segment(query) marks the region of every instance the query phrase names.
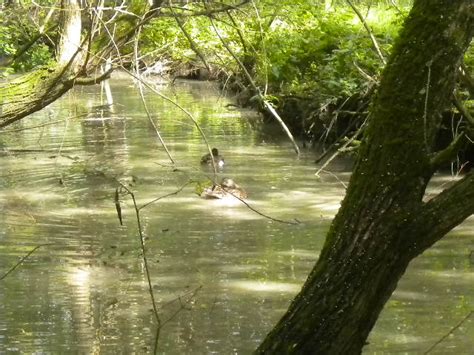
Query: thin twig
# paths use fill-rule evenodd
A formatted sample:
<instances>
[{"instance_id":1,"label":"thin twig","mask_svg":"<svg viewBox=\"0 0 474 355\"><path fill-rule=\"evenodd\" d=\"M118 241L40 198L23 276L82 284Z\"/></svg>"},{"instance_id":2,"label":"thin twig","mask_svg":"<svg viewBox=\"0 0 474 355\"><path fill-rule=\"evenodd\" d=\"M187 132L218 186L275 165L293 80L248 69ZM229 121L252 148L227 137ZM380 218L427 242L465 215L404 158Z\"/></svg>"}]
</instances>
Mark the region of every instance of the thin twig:
<instances>
[{"instance_id":1,"label":"thin twig","mask_svg":"<svg viewBox=\"0 0 474 355\"><path fill-rule=\"evenodd\" d=\"M175 191L156 198L146 203L138 208L138 210L141 210L154 203L162 199L166 198L170 196L176 195L182 191L185 187L195 182L195 181L191 181L193 180L187 182L178 189Z\"/></svg>"},{"instance_id":2,"label":"thin twig","mask_svg":"<svg viewBox=\"0 0 474 355\"><path fill-rule=\"evenodd\" d=\"M435 347L441 343L450 335L462 325L467 319L471 317L474 312L474 311L470 311L459 323L452 328L451 328L449 332L442 337L427 350L424 354L427 354L431 352Z\"/></svg>"},{"instance_id":3,"label":"thin twig","mask_svg":"<svg viewBox=\"0 0 474 355\"><path fill-rule=\"evenodd\" d=\"M169 319L162 321L159 314L157 305L151 280L151 277L148 260L146 254L146 248L144 242L145 238L141 221L140 212L142 209L159 200L178 193L183 190L185 186L189 185L191 181L186 183L178 190L172 193L161 196L139 207L134 194L128 187L119 181L120 186L131 198L134 206L141 249L143 262L145 271L145 276L147 280L149 292L153 308L153 313L157 323L157 327L154 340L154 349L153 353L157 355L158 349L158 344L161 330L165 324L171 320L178 313L185 307L182 307ZM193 297L201 287L200 287L192 292ZM180 297L178 297L179 301Z\"/></svg>"},{"instance_id":4,"label":"thin twig","mask_svg":"<svg viewBox=\"0 0 474 355\"><path fill-rule=\"evenodd\" d=\"M346 148L349 144L351 144L362 131L367 121L367 119L366 119L359 128L353 136L349 139L347 141L344 145L340 148L329 158L326 161L317 171L314 176L319 176L320 172L322 172L327 166L333 160L341 153L342 149Z\"/></svg>"},{"instance_id":5,"label":"thin twig","mask_svg":"<svg viewBox=\"0 0 474 355\"><path fill-rule=\"evenodd\" d=\"M431 69L432 61L430 61L427 65L428 69L426 86L425 93L424 111L423 116L423 125L424 141L427 151L429 151L429 147L427 134L427 129L428 109L429 97L430 91L429 93L431 82Z\"/></svg>"},{"instance_id":6,"label":"thin twig","mask_svg":"<svg viewBox=\"0 0 474 355\"><path fill-rule=\"evenodd\" d=\"M222 6L219 8L210 10L206 8L205 10L201 11L193 10L189 8L185 8L181 7L175 9L185 10L189 13L185 14L169 14L163 11L161 14L162 17L173 17L177 16L182 17L199 17L204 15L209 16L215 14L222 13L231 10L240 10L240 7L244 7L242 6L246 4L251 0L242 0L241 2L233 5L229 4L218 3L219 6ZM165 9L167 8L162 8Z\"/></svg>"},{"instance_id":7,"label":"thin twig","mask_svg":"<svg viewBox=\"0 0 474 355\"><path fill-rule=\"evenodd\" d=\"M386 64L386 60L381 51L377 41L370 28L362 15L355 5L350 1L352 0L346 0L349 5L354 11L362 23L368 33L369 36L372 42L377 54L384 65Z\"/></svg>"},{"instance_id":8,"label":"thin twig","mask_svg":"<svg viewBox=\"0 0 474 355\"><path fill-rule=\"evenodd\" d=\"M52 121L37 125L20 128L16 129L0 130L0 134L5 133L18 132L27 130L31 129L40 128L50 125L56 124L67 120L72 118L83 117L88 115L88 113L84 113L86 114L76 115L78 116L69 117L65 119L58 120Z\"/></svg>"},{"instance_id":9,"label":"thin twig","mask_svg":"<svg viewBox=\"0 0 474 355\"><path fill-rule=\"evenodd\" d=\"M149 110L144 96L143 89L142 81L140 79L138 82L138 87L141 100L146 113L149 120L154 129L157 136L161 144L173 165L176 164L170 153L165 142L164 141L157 127L152 118ZM139 30L136 37L135 42L135 46L134 51L136 67L136 75L139 76L138 59L138 47L139 37L141 33L141 30Z\"/></svg>"},{"instance_id":10,"label":"thin twig","mask_svg":"<svg viewBox=\"0 0 474 355\"><path fill-rule=\"evenodd\" d=\"M145 275L147 280L150 297L152 302L153 310L154 315L157 322L157 326L160 327L161 323L158 311L151 281L151 277L148 264L148 260L146 256L146 248L144 242L145 237L143 231L140 214L140 208L138 207L134 193L125 185L119 182L122 188L131 198L133 203L136 216L137 225L139 236L142 255L145 271Z\"/></svg>"},{"instance_id":11,"label":"thin twig","mask_svg":"<svg viewBox=\"0 0 474 355\"><path fill-rule=\"evenodd\" d=\"M210 156L213 156L212 151L206 136L204 132L197 121L192 114L183 107L173 100L160 92L146 82L145 80L126 69L126 68L122 67L123 71L137 80L140 80L147 88L166 101L167 101L178 108L184 113L188 116L198 130L206 145L208 149ZM214 175L217 176L217 167L215 163L214 159L211 159L212 165L214 171Z\"/></svg>"},{"instance_id":12,"label":"thin twig","mask_svg":"<svg viewBox=\"0 0 474 355\"><path fill-rule=\"evenodd\" d=\"M285 224L296 225L301 223L299 221L295 219L294 221L287 221L275 218L274 218L259 211L253 207L243 199L234 194L230 191L225 190L225 192L231 195L237 199L241 202L249 209L259 215L270 220L281 223ZM215 185L216 185L216 181L213 181Z\"/></svg>"},{"instance_id":13,"label":"thin twig","mask_svg":"<svg viewBox=\"0 0 474 355\"><path fill-rule=\"evenodd\" d=\"M278 114L274 108L265 98L261 93L260 90L255 83L250 74L246 68L241 61L220 34L211 16L208 16L209 20L216 34L225 48L234 59L242 71L255 92L259 98L263 103L265 109L275 118L282 128L292 143L295 151L299 157L300 151L298 146L291 132L287 126ZM207 10L208 5L207 2L203 2L203 3Z\"/></svg>"},{"instance_id":14,"label":"thin twig","mask_svg":"<svg viewBox=\"0 0 474 355\"><path fill-rule=\"evenodd\" d=\"M0 280L3 280L21 264L32 254L38 249L41 247L51 245L53 245L53 243L45 243L47 244L42 244L38 245L35 247L29 252L24 256L12 267L4 274L0 277Z\"/></svg>"},{"instance_id":15,"label":"thin twig","mask_svg":"<svg viewBox=\"0 0 474 355\"><path fill-rule=\"evenodd\" d=\"M259 215L270 220L281 223L285 224L296 225L301 223L299 221L295 219L294 221L287 221L275 218L274 218L259 211L248 204L247 202L231 193L234 197L238 199L248 208Z\"/></svg>"},{"instance_id":16,"label":"thin twig","mask_svg":"<svg viewBox=\"0 0 474 355\"><path fill-rule=\"evenodd\" d=\"M337 175L332 172L328 170L321 170L321 172L328 174L332 176L346 189L347 189L347 184L342 181Z\"/></svg>"},{"instance_id":17,"label":"thin twig","mask_svg":"<svg viewBox=\"0 0 474 355\"><path fill-rule=\"evenodd\" d=\"M167 303L170 304L179 301L180 303L180 308L177 309L168 319L164 320L161 327L163 328L166 324L175 318L182 310L187 309L183 304L182 299L186 294L185 295L177 297L177 298ZM186 302L189 303L191 299L193 299L196 295L202 288L202 286L200 286L195 289L187 293L191 294L190 295L190 300Z\"/></svg>"}]
</instances>

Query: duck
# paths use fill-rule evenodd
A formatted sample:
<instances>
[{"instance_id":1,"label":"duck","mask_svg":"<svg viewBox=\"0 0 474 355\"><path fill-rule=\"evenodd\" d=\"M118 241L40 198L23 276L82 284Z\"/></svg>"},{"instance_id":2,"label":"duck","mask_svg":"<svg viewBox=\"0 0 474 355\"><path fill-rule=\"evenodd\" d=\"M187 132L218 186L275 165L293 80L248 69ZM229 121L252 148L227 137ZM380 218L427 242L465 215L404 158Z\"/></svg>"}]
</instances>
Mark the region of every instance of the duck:
<instances>
[{"instance_id":1,"label":"duck","mask_svg":"<svg viewBox=\"0 0 474 355\"><path fill-rule=\"evenodd\" d=\"M219 152L217 148L212 148L211 153L212 151L212 155L208 153L201 157L201 164L204 165L212 165L212 161L214 161L214 163L218 168L222 168L225 164L224 159L220 154L219 156Z\"/></svg>"},{"instance_id":2,"label":"duck","mask_svg":"<svg viewBox=\"0 0 474 355\"><path fill-rule=\"evenodd\" d=\"M239 199L244 199L248 196L246 191L242 187L235 183L233 179L226 177L222 179L220 184L215 184L211 187L205 188L201 194L201 198L202 197L209 199L222 199L226 197L236 197Z\"/></svg>"}]
</instances>

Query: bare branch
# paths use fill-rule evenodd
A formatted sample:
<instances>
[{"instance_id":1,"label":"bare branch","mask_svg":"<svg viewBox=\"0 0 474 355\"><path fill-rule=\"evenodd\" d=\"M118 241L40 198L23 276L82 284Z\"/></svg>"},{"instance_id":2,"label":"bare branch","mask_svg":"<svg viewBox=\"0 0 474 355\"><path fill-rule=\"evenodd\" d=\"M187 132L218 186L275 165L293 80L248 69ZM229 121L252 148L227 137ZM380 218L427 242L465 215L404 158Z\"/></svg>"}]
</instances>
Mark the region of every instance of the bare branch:
<instances>
[{"instance_id":1,"label":"bare branch","mask_svg":"<svg viewBox=\"0 0 474 355\"><path fill-rule=\"evenodd\" d=\"M184 188L192 183L194 183L194 181L189 181L184 184L178 189L177 190L172 192L156 198L146 203L139 207L138 208L139 211L156 202L160 200L171 196L176 195L181 192Z\"/></svg>"},{"instance_id":2,"label":"bare branch","mask_svg":"<svg viewBox=\"0 0 474 355\"><path fill-rule=\"evenodd\" d=\"M435 343L425 352L422 354L427 354L431 352L435 347L441 343L450 335L456 330L467 320L474 314L474 311L470 311L461 321L452 328L451 327L450 331L446 334L440 339Z\"/></svg>"},{"instance_id":3,"label":"bare branch","mask_svg":"<svg viewBox=\"0 0 474 355\"><path fill-rule=\"evenodd\" d=\"M204 65L210 74L211 70L211 69L204 55L200 50L198 46L191 36L185 28L183 23L181 19L177 16L173 16L175 20L184 36L185 36L191 48L201 60ZM171 6L170 5L170 9L173 14L174 15L176 15Z\"/></svg>"},{"instance_id":4,"label":"bare branch","mask_svg":"<svg viewBox=\"0 0 474 355\"><path fill-rule=\"evenodd\" d=\"M219 38L221 42L237 63L255 92L259 98L263 103L265 109L275 118L282 128L292 143L295 151L299 155L300 153L299 148L294 139L293 136L287 126L278 114L274 108L264 97L261 93L247 69L222 37L219 32L214 23L212 17L208 17L216 34ZM207 4L205 1L204 4L207 8Z\"/></svg>"},{"instance_id":5,"label":"bare branch","mask_svg":"<svg viewBox=\"0 0 474 355\"><path fill-rule=\"evenodd\" d=\"M140 77L124 68L122 70L137 80L140 80L143 84L145 86L150 90L163 99L169 102L180 109L184 113L189 117L198 130L206 145L209 153L212 157L212 151L206 136L204 132L193 115L191 113L176 102L160 92L150 85ZM213 159L211 160L215 176L217 176L217 167Z\"/></svg>"},{"instance_id":6,"label":"bare branch","mask_svg":"<svg viewBox=\"0 0 474 355\"><path fill-rule=\"evenodd\" d=\"M146 113L149 120L154 129L157 136L161 144L168 156L170 160L174 166L175 162L171 155L171 154L158 129L151 116L151 114L148 108L143 91L143 87L142 80L138 80L138 87L141 100ZM135 39L134 53L136 66L136 75L139 76L138 57L138 44L141 31L139 31Z\"/></svg>"},{"instance_id":7,"label":"bare branch","mask_svg":"<svg viewBox=\"0 0 474 355\"><path fill-rule=\"evenodd\" d=\"M74 84L77 85L87 86L90 85L95 85L105 80L110 78L110 76L114 69L115 68L111 67L108 70L101 74L97 76L93 77L79 77L75 79Z\"/></svg>"},{"instance_id":8,"label":"bare branch","mask_svg":"<svg viewBox=\"0 0 474 355\"><path fill-rule=\"evenodd\" d=\"M140 244L142 253L142 257L145 271L145 275L147 280L148 285L148 289L152 303L154 316L157 323L157 329L161 328L161 320L158 311L157 304L155 298L151 280L151 275L150 273L148 260L146 254L146 248L144 242L145 237L143 233L142 223L141 222L140 209L137 205L136 199L134 193L125 185L119 182L121 189L127 193L131 198L133 203L136 216L137 227Z\"/></svg>"},{"instance_id":9,"label":"bare branch","mask_svg":"<svg viewBox=\"0 0 474 355\"><path fill-rule=\"evenodd\" d=\"M430 161L430 165L433 171L435 171L442 166L449 163L454 159L461 148L465 145L466 141L466 137L464 133L459 134L446 148L436 153L431 157Z\"/></svg>"},{"instance_id":10,"label":"bare branch","mask_svg":"<svg viewBox=\"0 0 474 355\"><path fill-rule=\"evenodd\" d=\"M386 60L381 51L377 41L370 28L364 18L360 12L352 2L351 0L346 0L347 2L354 11L362 23L368 33L369 36L372 42L377 54L384 65L386 64Z\"/></svg>"},{"instance_id":11,"label":"bare branch","mask_svg":"<svg viewBox=\"0 0 474 355\"><path fill-rule=\"evenodd\" d=\"M38 245L35 247L18 261L18 262L5 273L1 276L0 275L0 280L2 280L4 279L11 273L20 265L32 254L38 249L41 247L46 246L53 245L52 243L48 243L46 244L42 244Z\"/></svg>"},{"instance_id":12,"label":"bare branch","mask_svg":"<svg viewBox=\"0 0 474 355\"><path fill-rule=\"evenodd\" d=\"M461 101L456 93L457 92L453 92L453 102L455 106L463 116L468 122L471 127L471 129L474 129L474 119L470 113L465 107Z\"/></svg>"},{"instance_id":13,"label":"bare branch","mask_svg":"<svg viewBox=\"0 0 474 355\"><path fill-rule=\"evenodd\" d=\"M171 6L169 6L170 10L185 10L189 13L185 14L167 14L166 12L162 12L159 16L168 17L173 17L177 16L182 17L187 17L194 16L192 17L203 16L211 16L215 14L226 12L232 10L236 10L250 2L252 0L243 0L239 3L234 5L219 3L220 7L215 9L211 9L206 6L206 10L202 11L191 10L187 8L186 9L180 8L175 8L171 9Z\"/></svg>"}]
</instances>

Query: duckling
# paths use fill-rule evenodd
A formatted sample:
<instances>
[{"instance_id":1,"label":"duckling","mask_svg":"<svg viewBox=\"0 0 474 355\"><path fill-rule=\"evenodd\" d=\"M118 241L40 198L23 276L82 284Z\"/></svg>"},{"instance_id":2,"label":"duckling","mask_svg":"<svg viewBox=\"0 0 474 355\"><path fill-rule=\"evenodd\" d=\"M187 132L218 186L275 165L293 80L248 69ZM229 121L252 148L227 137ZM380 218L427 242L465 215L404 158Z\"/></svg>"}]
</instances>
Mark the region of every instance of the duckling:
<instances>
[{"instance_id":1,"label":"duckling","mask_svg":"<svg viewBox=\"0 0 474 355\"><path fill-rule=\"evenodd\" d=\"M204 165L212 165L212 161L214 160L214 163L218 168L222 168L225 164L224 159L219 153L217 148L212 148L212 155L208 153L201 157L201 164Z\"/></svg>"},{"instance_id":2,"label":"duckling","mask_svg":"<svg viewBox=\"0 0 474 355\"><path fill-rule=\"evenodd\" d=\"M212 199L220 199L232 196L236 197L240 199L244 199L248 196L245 190L237 184L236 184L234 180L230 178L223 178L220 184L215 184L211 187L206 188L202 193L201 197Z\"/></svg>"},{"instance_id":3,"label":"duckling","mask_svg":"<svg viewBox=\"0 0 474 355\"><path fill-rule=\"evenodd\" d=\"M221 185L225 191L235 196L244 199L242 198L247 198L247 194L245 190L240 186L236 184L234 180L226 177L222 179L221 184Z\"/></svg>"}]
</instances>

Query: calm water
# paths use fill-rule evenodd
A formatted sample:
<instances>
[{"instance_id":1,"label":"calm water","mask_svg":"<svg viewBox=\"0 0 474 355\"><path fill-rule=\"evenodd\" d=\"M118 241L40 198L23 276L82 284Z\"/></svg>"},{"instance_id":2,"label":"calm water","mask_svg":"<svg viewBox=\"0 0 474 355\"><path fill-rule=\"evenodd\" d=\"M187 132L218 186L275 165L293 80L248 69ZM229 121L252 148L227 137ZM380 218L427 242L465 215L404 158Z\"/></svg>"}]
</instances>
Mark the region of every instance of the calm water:
<instances>
[{"instance_id":1,"label":"calm water","mask_svg":"<svg viewBox=\"0 0 474 355\"><path fill-rule=\"evenodd\" d=\"M113 112L101 110L101 94L94 88L78 89L41 112L0 134L0 276L35 247L41 245L22 265L0 282L0 353L150 353L153 347L155 325L144 270L134 210L129 197L121 195L124 225L120 226L114 206L114 193L119 181L130 187L141 205L161 196L175 192L189 181L205 181L212 173L200 167L199 160L206 148L195 126L180 110L151 93L147 93L147 105L177 164L173 169L146 116L136 89L129 80L113 82L116 105ZM231 176L249 192L248 203L260 212L276 219L302 222L296 225L280 223L255 213L237 201L205 200L197 196L194 184L143 209L141 215L154 292L164 326L159 341L160 354L246 354L252 351L283 313L315 262L331 219L339 206L349 174L349 163L333 163L332 174L323 174L321 179L315 179L314 155L307 151L297 160L289 144L279 135L254 132L249 122L256 118L252 113L225 107L229 102L210 84L182 82L172 87L156 87L193 114L202 126L212 146L219 147L228 162L221 176ZM413 263L381 316L365 350L367 354L400 353L422 353L464 318L474 307L474 266L468 255L474 248L472 218ZM473 315L436 347L434 353L469 354L474 346L474 319ZM449 177L440 177L433 186L440 187ZM35 125L42 127L26 130L21 128Z\"/></svg>"}]
</instances>

